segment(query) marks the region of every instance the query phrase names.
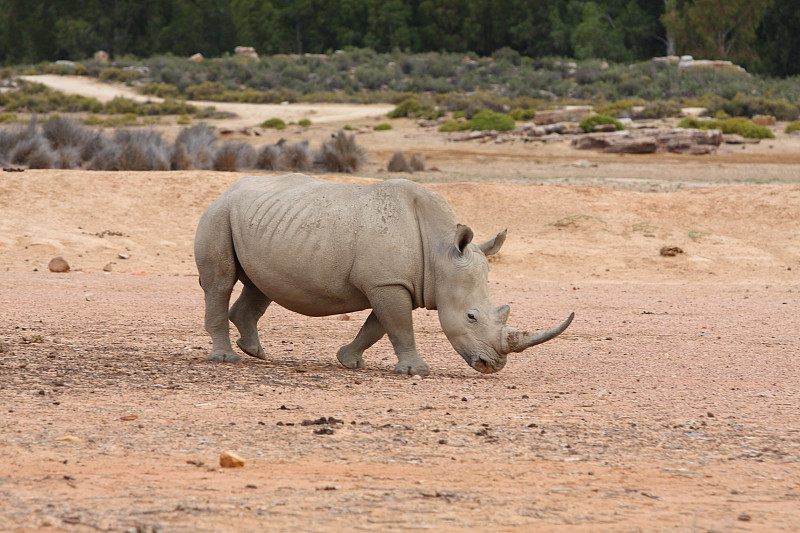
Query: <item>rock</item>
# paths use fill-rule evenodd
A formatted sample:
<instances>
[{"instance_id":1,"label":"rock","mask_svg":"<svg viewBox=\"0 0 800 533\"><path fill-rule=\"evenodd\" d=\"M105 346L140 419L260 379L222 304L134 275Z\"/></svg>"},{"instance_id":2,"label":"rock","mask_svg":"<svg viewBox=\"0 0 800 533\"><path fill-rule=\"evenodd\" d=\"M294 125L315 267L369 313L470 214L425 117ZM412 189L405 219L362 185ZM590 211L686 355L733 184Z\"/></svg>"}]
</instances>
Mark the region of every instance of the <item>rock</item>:
<instances>
[{"instance_id":1,"label":"rock","mask_svg":"<svg viewBox=\"0 0 800 533\"><path fill-rule=\"evenodd\" d=\"M752 117L752 121L759 126L774 126L776 123L776 117L769 115L756 115Z\"/></svg>"},{"instance_id":2,"label":"rock","mask_svg":"<svg viewBox=\"0 0 800 533\"><path fill-rule=\"evenodd\" d=\"M103 63L107 63L109 60L109 54L103 50L99 50L94 53L94 60Z\"/></svg>"},{"instance_id":3,"label":"rock","mask_svg":"<svg viewBox=\"0 0 800 533\"><path fill-rule=\"evenodd\" d=\"M533 120L536 124L543 125L553 124L559 122L579 122L587 118L593 114L593 110L591 106L566 106L560 109L537 111Z\"/></svg>"},{"instance_id":4,"label":"rock","mask_svg":"<svg viewBox=\"0 0 800 533\"><path fill-rule=\"evenodd\" d=\"M696 154L704 154L712 152L722 141L722 134L720 130L707 130L675 128L674 129L657 133L656 138L657 142L670 152Z\"/></svg>"},{"instance_id":5,"label":"rock","mask_svg":"<svg viewBox=\"0 0 800 533\"><path fill-rule=\"evenodd\" d=\"M610 145L609 136L608 134L588 134L572 138L571 145L577 149L604 149Z\"/></svg>"},{"instance_id":6,"label":"rock","mask_svg":"<svg viewBox=\"0 0 800 533\"><path fill-rule=\"evenodd\" d=\"M85 300L88 301L94 301L95 299L95 297L93 293L90 292L85 294Z\"/></svg>"},{"instance_id":7,"label":"rock","mask_svg":"<svg viewBox=\"0 0 800 533\"><path fill-rule=\"evenodd\" d=\"M729 70L735 72L746 74L746 70L740 66L734 64L730 61L722 60L696 60L690 55L681 56L681 57L678 63L678 69L681 70L708 69Z\"/></svg>"},{"instance_id":8,"label":"rock","mask_svg":"<svg viewBox=\"0 0 800 533\"><path fill-rule=\"evenodd\" d=\"M70 266L64 258L60 256L55 256L57 257L52 258L48 264L48 269L52 272L61 273L65 273L70 271Z\"/></svg>"},{"instance_id":9,"label":"rock","mask_svg":"<svg viewBox=\"0 0 800 533\"><path fill-rule=\"evenodd\" d=\"M658 144L654 137L640 137L620 138L610 137L611 142L603 151L607 153L633 153L637 154L654 153L658 150Z\"/></svg>"},{"instance_id":10,"label":"rock","mask_svg":"<svg viewBox=\"0 0 800 533\"><path fill-rule=\"evenodd\" d=\"M741 135L735 134L723 134L723 142L727 144L756 144L760 143L760 139L754 139L742 137Z\"/></svg>"},{"instance_id":11,"label":"rock","mask_svg":"<svg viewBox=\"0 0 800 533\"><path fill-rule=\"evenodd\" d=\"M113 269L113 264L110 262L108 263L101 269L105 272L111 272Z\"/></svg>"},{"instance_id":12,"label":"rock","mask_svg":"<svg viewBox=\"0 0 800 533\"><path fill-rule=\"evenodd\" d=\"M202 63L204 60L204 56L200 53L196 53L194 54L188 58L188 60L198 64Z\"/></svg>"},{"instance_id":13,"label":"rock","mask_svg":"<svg viewBox=\"0 0 800 533\"><path fill-rule=\"evenodd\" d=\"M660 249L660 255L666 257L673 257L679 254L683 254L684 252L682 249L676 246L665 246Z\"/></svg>"},{"instance_id":14,"label":"rock","mask_svg":"<svg viewBox=\"0 0 800 533\"><path fill-rule=\"evenodd\" d=\"M130 255L126 253L119 253L118 256L121 259L129 259L130 257Z\"/></svg>"},{"instance_id":15,"label":"rock","mask_svg":"<svg viewBox=\"0 0 800 533\"><path fill-rule=\"evenodd\" d=\"M559 134L563 134L567 129L567 125L563 122L555 122L557 123L549 124L543 126L544 134L546 135L555 133Z\"/></svg>"},{"instance_id":16,"label":"rock","mask_svg":"<svg viewBox=\"0 0 800 533\"><path fill-rule=\"evenodd\" d=\"M228 451L223 451L220 455L220 466L224 468L236 468L243 467L245 463L243 458L232 452Z\"/></svg>"},{"instance_id":17,"label":"rock","mask_svg":"<svg viewBox=\"0 0 800 533\"><path fill-rule=\"evenodd\" d=\"M612 124L598 124L594 126L593 125L592 132L612 132L617 131L617 129L616 125Z\"/></svg>"},{"instance_id":18,"label":"rock","mask_svg":"<svg viewBox=\"0 0 800 533\"><path fill-rule=\"evenodd\" d=\"M258 60L259 58L256 52L254 47L244 46L238 46L233 50L237 56L245 57Z\"/></svg>"}]
</instances>

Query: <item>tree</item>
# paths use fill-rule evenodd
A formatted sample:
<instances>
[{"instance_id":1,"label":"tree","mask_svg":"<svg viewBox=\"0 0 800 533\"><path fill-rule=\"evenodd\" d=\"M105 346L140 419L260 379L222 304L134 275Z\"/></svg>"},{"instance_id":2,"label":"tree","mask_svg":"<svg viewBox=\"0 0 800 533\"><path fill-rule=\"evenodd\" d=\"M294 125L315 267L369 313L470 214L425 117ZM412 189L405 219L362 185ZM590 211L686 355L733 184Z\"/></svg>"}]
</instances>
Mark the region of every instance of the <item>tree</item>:
<instances>
[{"instance_id":1,"label":"tree","mask_svg":"<svg viewBox=\"0 0 800 533\"><path fill-rule=\"evenodd\" d=\"M774 0L727 0L723 3L716 0L695 0L691 1L671 0L665 13L660 19L668 34L674 36L677 53L690 54L705 58L726 59L742 63L754 62L757 58L754 48L756 35L755 31L761 19Z\"/></svg>"}]
</instances>

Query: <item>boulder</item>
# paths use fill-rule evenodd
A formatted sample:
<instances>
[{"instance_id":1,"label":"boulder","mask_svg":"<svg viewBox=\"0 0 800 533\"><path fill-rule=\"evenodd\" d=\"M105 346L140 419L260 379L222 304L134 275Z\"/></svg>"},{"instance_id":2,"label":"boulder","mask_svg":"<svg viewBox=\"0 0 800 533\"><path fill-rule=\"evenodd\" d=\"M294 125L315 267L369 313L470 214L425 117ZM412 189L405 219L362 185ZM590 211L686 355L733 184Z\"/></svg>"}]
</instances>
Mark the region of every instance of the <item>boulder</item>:
<instances>
[{"instance_id":1,"label":"boulder","mask_svg":"<svg viewBox=\"0 0 800 533\"><path fill-rule=\"evenodd\" d=\"M99 50L94 53L94 60L103 63L107 63L109 60L109 54L103 50Z\"/></svg>"},{"instance_id":2,"label":"boulder","mask_svg":"<svg viewBox=\"0 0 800 533\"><path fill-rule=\"evenodd\" d=\"M224 468L234 468L243 467L245 463L244 459L239 456L233 452L227 451L223 451L220 455L220 466Z\"/></svg>"},{"instance_id":3,"label":"boulder","mask_svg":"<svg viewBox=\"0 0 800 533\"><path fill-rule=\"evenodd\" d=\"M204 60L204 56L200 53L196 53L194 54L188 58L188 60L198 64L202 63Z\"/></svg>"},{"instance_id":4,"label":"boulder","mask_svg":"<svg viewBox=\"0 0 800 533\"><path fill-rule=\"evenodd\" d=\"M48 269L52 272L61 273L65 273L70 271L70 266L64 258L60 256L56 256L51 259L48 264Z\"/></svg>"},{"instance_id":5,"label":"boulder","mask_svg":"<svg viewBox=\"0 0 800 533\"><path fill-rule=\"evenodd\" d=\"M742 137L741 135L735 134L723 134L723 142L727 144L756 144L760 143L760 139L754 139Z\"/></svg>"},{"instance_id":6,"label":"boulder","mask_svg":"<svg viewBox=\"0 0 800 533\"><path fill-rule=\"evenodd\" d=\"M536 124L543 125L554 124L558 122L579 122L587 118L593 114L593 110L591 106L567 106L561 109L537 111L533 120Z\"/></svg>"},{"instance_id":7,"label":"boulder","mask_svg":"<svg viewBox=\"0 0 800 533\"><path fill-rule=\"evenodd\" d=\"M696 155L710 153L716 149L722 142L722 134L720 130L705 130L693 129L675 128L670 130L659 132L656 137L657 142L667 151L677 153L684 153Z\"/></svg>"},{"instance_id":8,"label":"boulder","mask_svg":"<svg viewBox=\"0 0 800 533\"><path fill-rule=\"evenodd\" d=\"M655 153L658 148L658 144L655 138L650 136L635 136L631 137L623 137L617 138L611 137L611 142L603 151L607 153L627 153L636 154Z\"/></svg>"},{"instance_id":9,"label":"boulder","mask_svg":"<svg viewBox=\"0 0 800 533\"><path fill-rule=\"evenodd\" d=\"M259 59L258 55L254 47L248 46L238 46L233 50L237 56L250 58L253 59Z\"/></svg>"}]
</instances>

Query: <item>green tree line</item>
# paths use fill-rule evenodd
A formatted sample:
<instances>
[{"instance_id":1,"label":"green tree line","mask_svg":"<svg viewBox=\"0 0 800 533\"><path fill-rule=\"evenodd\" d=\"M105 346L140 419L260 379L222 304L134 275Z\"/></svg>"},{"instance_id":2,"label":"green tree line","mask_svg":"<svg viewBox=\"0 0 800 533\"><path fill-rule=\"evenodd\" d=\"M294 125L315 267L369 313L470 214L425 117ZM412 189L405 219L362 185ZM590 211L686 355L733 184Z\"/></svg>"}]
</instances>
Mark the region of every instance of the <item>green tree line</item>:
<instances>
[{"instance_id":1,"label":"green tree line","mask_svg":"<svg viewBox=\"0 0 800 533\"><path fill-rule=\"evenodd\" d=\"M102 48L114 56L131 55L142 57L163 54L220 56L238 45L254 46L260 54L299 53L322 53L347 47L370 48L380 52L399 50L411 52L446 51L489 55L501 49L529 57L601 58L619 62L640 60L655 56L674 54L735 61L752 71L777 76L800 74L800 0L523 0L0 0L0 61L6 64L85 58Z\"/></svg>"}]
</instances>

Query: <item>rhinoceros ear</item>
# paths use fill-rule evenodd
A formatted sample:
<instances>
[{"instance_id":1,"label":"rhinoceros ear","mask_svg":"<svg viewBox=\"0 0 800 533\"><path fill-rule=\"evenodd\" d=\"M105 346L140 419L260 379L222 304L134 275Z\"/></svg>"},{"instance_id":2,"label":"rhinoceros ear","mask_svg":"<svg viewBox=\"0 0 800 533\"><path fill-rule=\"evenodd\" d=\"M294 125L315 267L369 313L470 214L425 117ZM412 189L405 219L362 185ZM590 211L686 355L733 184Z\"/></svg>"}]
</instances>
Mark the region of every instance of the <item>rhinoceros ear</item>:
<instances>
[{"instance_id":1,"label":"rhinoceros ear","mask_svg":"<svg viewBox=\"0 0 800 533\"><path fill-rule=\"evenodd\" d=\"M467 225L457 224L457 231L456 229L454 244L459 253L459 254L463 254L466 248L473 238L473 232Z\"/></svg>"},{"instance_id":2,"label":"rhinoceros ear","mask_svg":"<svg viewBox=\"0 0 800 533\"><path fill-rule=\"evenodd\" d=\"M499 233L492 239L483 243L478 245L482 252L487 256L497 253L500 249L506 238L507 230L503 230L503 231Z\"/></svg>"}]
</instances>

